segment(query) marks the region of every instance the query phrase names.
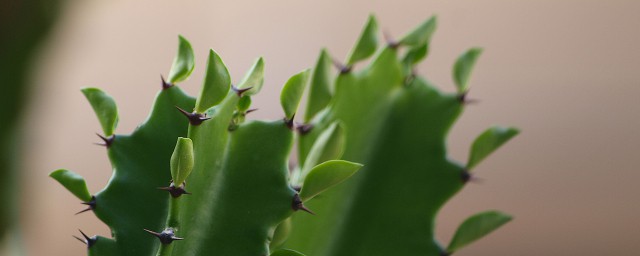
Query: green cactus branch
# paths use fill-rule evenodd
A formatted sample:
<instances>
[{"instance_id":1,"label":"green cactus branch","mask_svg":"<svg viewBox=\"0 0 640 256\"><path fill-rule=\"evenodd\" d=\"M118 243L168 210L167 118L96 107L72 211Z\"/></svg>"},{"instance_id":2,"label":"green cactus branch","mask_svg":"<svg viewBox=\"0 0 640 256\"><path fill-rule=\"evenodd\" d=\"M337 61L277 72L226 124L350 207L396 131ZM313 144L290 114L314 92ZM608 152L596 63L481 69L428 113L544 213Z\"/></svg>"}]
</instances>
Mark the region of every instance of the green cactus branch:
<instances>
[{"instance_id":1,"label":"green cactus branch","mask_svg":"<svg viewBox=\"0 0 640 256\"><path fill-rule=\"evenodd\" d=\"M331 123L339 120L346 130L346 143L342 159L364 163L364 169L350 179L308 205L318 213L317 219L302 215L293 217L291 234L285 246L313 255L440 255L448 253L434 238L434 220L440 208L463 187L470 177L468 170L478 162L517 133L514 128L495 128L488 131L476 141L467 167L449 159L446 152L446 138L449 130L464 108L470 72L481 50L472 49L457 60L454 70L454 76L458 89L456 94L442 93L423 78L416 75L412 67L427 56L429 41L436 27L436 18L431 18L398 41L388 41L373 58L370 65L360 70L346 70L338 66L341 71L333 84L334 95L325 109L319 110L313 105L309 105L317 115L308 125L314 129L300 137L299 150L300 159L309 159L315 143L322 138L322 134ZM372 45L376 41L371 39L371 18L365 26L362 37L355 45L350 56L356 55L363 44ZM327 58L326 53L322 52L315 72L322 72L325 68L321 60ZM310 101L326 98L326 93L309 94ZM362 50L364 55L370 50ZM404 57L398 57L404 51Z\"/></svg>"}]
</instances>

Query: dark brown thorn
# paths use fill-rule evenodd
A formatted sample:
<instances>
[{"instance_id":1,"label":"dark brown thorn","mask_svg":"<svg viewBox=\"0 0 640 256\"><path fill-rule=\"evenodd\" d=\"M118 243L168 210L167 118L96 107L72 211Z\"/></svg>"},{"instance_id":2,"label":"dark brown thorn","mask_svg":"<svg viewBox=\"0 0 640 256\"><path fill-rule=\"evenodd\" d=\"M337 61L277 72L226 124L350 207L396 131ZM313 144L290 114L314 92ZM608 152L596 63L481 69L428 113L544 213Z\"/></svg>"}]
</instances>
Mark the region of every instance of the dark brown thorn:
<instances>
[{"instance_id":1,"label":"dark brown thorn","mask_svg":"<svg viewBox=\"0 0 640 256\"><path fill-rule=\"evenodd\" d=\"M259 110L256 108L252 109L250 109L246 111L245 110L245 114L249 114L250 113Z\"/></svg>"},{"instance_id":2,"label":"dark brown thorn","mask_svg":"<svg viewBox=\"0 0 640 256\"><path fill-rule=\"evenodd\" d=\"M340 74L346 74L351 72L352 68L352 66L347 66L342 63L336 59L334 58L332 58L332 61L335 67L339 70Z\"/></svg>"},{"instance_id":3,"label":"dark brown thorn","mask_svg":"<svg viewBox=\"0 0 640 256\"><path fill-rule=\"evenodd\" d=\"M169 187L158 187L157 189L165 191L167 191L170 193L172 197L177 198L184 194L191 195L191 193L187 192L184 188L184 183L183 185L179 187L175 187L175 186L172 181Z\"/></svg>"},{"instance_id":4,"label":"dark brown thorn","mask_svg":"<svg viewBox=\"0 0 640 256\"><path fill-rule=\"evenodd\" d=\"M465 91L465 92L458 94L457 98L459 102L465 105L471 104L475 104L479 102L479 100L474 99L470 99L467 97L468 93L468 91Z\"/></svg>"},{"instance_id":5,"label":"dark brown thorn","mask_svg":"<svg viewBox=\"0 0 640 256\"><path fill-rule=\"evenodd\" d=\"M162 75L161 74L162 87L163 91L165 89L167 89L173 86L174 85L168 82L166 82L166 81Z\"/></svg>"},{"instance_id":6,"label":"dark brown thorn","mask_svg":"<svg viewBox=\"0 0 640 256\"><path fill-rule=\"evenodd\" d=\"M400 45L391 35L388 30L384 30L383 32L383 36L388 46L389 47L393 49L397 49Z\"/></svg>"},{"instance_id":7,"label":"dark brown thorn","mask_svg":"<svg viewBox=\"0 0 640 256\"><path fill-rule=\"evenodd\" d=\"M468 91L464 91L466 92L459 93L457 96L457 100L461 103L466 103L466 99L467 97Z\"/></svg>"},{"instance_id":8,"label":"dark brown thorn","mask_svg":"<svg viewBox=\"0 0 640 256\"><path fill-rule=\"evenodd\" d=\"M313 212L305 206L302 203L299 207L299 210L302 210L313 215L315 215L315 213Z\"/></svg>"},{"instance_id":9,"label":"dark brown thorn","mask_svg":"<svg viewBox=\"0 0 640 256\"><path fill-rule=\"evenodd\" d=\"M82 235L84 239L84 241L83 242L81 238L74 236L74 237L79 240L86 244L88 248L89 248L94 245L97 241L97 240L95 237L93 238L90 237L85 234L82 230L78 229L78 230Z\"/></svg>"},{"instance_id":10,"label":"dark brown thorn","mask_svg":"<svg viewBox=\"0 0 640 256\"><path fill-rule=\"evenodd\" d=\"M78 229L78 230L86 240L88 240L91 238L85 234L82 230Z\"/></svg>"},{"instance_id":11,"label":"dark brown thorn","mask_svg":"<svg viewBox=\"0 0 640 256\"><path fill-rule=\"evenodd\" d=\"M112 145L115 139L115 135L113 135L106 137L100 134L96 133L96 135L105 143L94 143L97 145L104 146L108 148L109 147Z\"/></svg>"},{"instance_id":12,"label":"dark brown thorn","mask_svg":"<svg viewBox=\"0 0 640 256\"><path fill-rule=\"evenodd\" d=\"M88 202L81 202L81 204L89 206L85 209L80 211L75 214L76 215L95 209L97 205L95 196L92 196L92 199Z\"/></svg>"},{"instance_id":13,"label":"dark brown thorn","mask_svg":"<svg viewBox=\"0 0 640 256\"><path fill-rule=\"evenodd\" d=\"M199 125L203 122L212 118L208 117L206 117L205 114L197 113L191 113L177 106L174 107L179 110L181 113L187 117L190 123L190 124L195 126Z\"/></svg>"},{"instance_id":14,"label":"dark brown thorn","mask_svg":"<svg viewBox=\"0 0 640 256\"><path fill-rule=\"evenodd\" d=\"M252 89L254 87L251 87L240 89L236 87L233 85L231 85L231 89L240 97L242 97L245 92Z\"/></svg>"},{"instance_id":15,"label":"dark brown thorn","mask_svg":"<svg viewBox=\"0 0 640 256\"><path fill-rule=\"evenodd\" d=\"M152 231L147 229L142 229L145 231L157 237L161 236L160 235L160 233Z\"/></svg>"},{"instance_id":16,"label":"dark brown thorn","mask_svg":"<svg viewBox=\"0 0 640 256\"><path fill-rule=\"evenodd\" d=\"M87 244L86 240L80 238L74 235L72 235L72 236L84 244L87 245Z\"/></svg>"},{"instance_id":17,"label":"dark brown thorn","mask_svg":"<svg viewBox=\"0 0 640 256\"><path fill-rule=\"evenodd\" d=\"M289 129L293 129L294 127L294 123L293 121L295 117L295 115L294 113L290 119L287 119L286 117L283 119L285 123L285 124Z\"/></svg>"},{"instance_id":18,"label":"dark brown thorn","mask_svg":"<svg viewBox=\"0 0 640 256\"><path fill-rule=\"evenodd\" d=\"M292 189L298 192L302 191L301 190L301 186L297 185L293 185L295 186L292 186Z\"/></svg>"},{"instance_id":19,"label":"dark brown thorn","mask_svg":"<svg viewBox=\"0 0 640 256\"><path fill-rule=\"evenodd\" d=\"M77 215L78 215L85 212L93 210L91 209L93 208L89 207L76 213L74 214Z\"/></svg>"},{"instance_id":20,"label":"dark brown thorn","mask_svg":"<svg viewBox=\"0 0 640 256\"><path fill-rule=\"evenodd\" d=\"M159 233L146 229L142 229L145 231L155 236L159 239L162 244L169 244L176 240L184 240L184 238L176 237L172 228L168 228Z\"/></svg>"},{"instance_id":21,"label":"dark brown thorn","mask_svg":"<svg viewBox=\"0 0 640 256\"><path fill-rule=\"evenodd\" d=\"M308 133L312 130L314 126L311 124L299 124L296 129L302 135L304 135Z\"/></svg>"},{"instance_id":22,"label":"dark brown thorn","mask_svg":"<svg viewBox=\"0 0 640 256\"><path fill-rule=\"evenodd\" d=\"M301 210L309 213L313 215L315 215L315 213L313 212L305 206L304 205L299 195L299 194L296 193L293 198L292 203L292 209L295 211Z\"/></svg>"},{"instance_id":23,"label":"dark brown thorn","mask_svg":"<svg viewBox=\"0 0 640 256\"><path fill-rule=\"evenodd\" d=\"M476 183L481 182L481 179L478 178L473 175L467 170L463 170L461 174L461 178L464 183L472 182Z\"/></svg>"}]
</instances>

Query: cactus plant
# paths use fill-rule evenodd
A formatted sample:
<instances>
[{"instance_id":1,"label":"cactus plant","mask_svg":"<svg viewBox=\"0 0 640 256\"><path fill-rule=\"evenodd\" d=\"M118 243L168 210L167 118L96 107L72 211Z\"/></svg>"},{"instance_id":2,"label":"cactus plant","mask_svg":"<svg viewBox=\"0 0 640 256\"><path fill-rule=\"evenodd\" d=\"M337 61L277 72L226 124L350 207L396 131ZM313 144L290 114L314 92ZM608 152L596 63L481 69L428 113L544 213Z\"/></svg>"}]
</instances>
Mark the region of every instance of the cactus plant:
<instances>
[{"instance_id":1,"label":"cactus plant","mask_svg":"<svg viewBox=\"0 0 640 256\"><path fill-rule=\"evenodd\" d=\"M231 80L226 67L219 56L211 49L201 95L196 99L187 96L176 84L187 79L194 67L194 53L189 42L180 36L178 51L167 80L162 80L162 89L158 95L148 120L129 135L116 134L118 111L114 100L98 88L86 88L82 90L96 113L103 129L102 139L112 162L114 173L106 188L94 195L90 195L83 177L63 168L50 174L88 206L83 212L91 211L111 228L113 238L97 236L90 237L80 230L83 237L75 237L88 245L88 255L200 255L215 251L223 255L267 255L269 242L277 225L298 210L308 211L298 193L288 183L288 160L294 137L293 118L308 79L308 70L292 77L283 87L281 101L285 115L284 119L270 122L260 121L245 121L244 116L250 112L250 97L259 92L263 83L264 61L258 59L245 78L236 86L231 86ZM317 177L309 179L310 187L304 186L303 195L316 194L346 179L349 175L332 175L336 172L352 174L361 166L355 163L333 159L314 168ZM326 180L327 174L338 179Z\"/></svg>"},{"instance_id":2,"label":"cactus plant","mask_svg":"<svg viewBox=\"0 0 640 256\"><path fill-rule=\"evenodd\" d=\"M517 129L495 127L482 134L473 144L470 159L466 166L448 160L444 142L447 132L464 107L470 72L480 51L472 50L460 57L454 68L458 94L441 93L414 72L414 65L427 56L429 40L435 28L435 19L430 19L397 42L392 41L377 51L377 21L371 16L359 40L344 64L336 63L340 71L334 82L331 76L331 56L323 50L313 71L305 70L291 77L280 92L284 119L274 121L245 121L246 115L251 112L251 97L261 90L263 84L264 62L260 57L238 85L232 85L228 70L217 53L210 50L203 86L197 100L188 96L176 85L188 78L194 68L194 51L186 39L179 37L178 52L148 119L130 135L115 134L118 117L115 101L97 88L82 89L103 127L103 140L114 169L112 178L103 190L92 196L81 176L63 168L50 174L88 206L84 211L91 211L112 229L112 238L82 235L76 238L88 245L88 255L303 255L299 251L313 255L438 255L449 254L490 232L510 220L510 216L496 211L481 213L465 221L447 249L441 248L433 238L433 219L439 208L469 180L471 168L517 133ZM311 85L303 125L293 122L307 83ZM289 170L289 156L295 138L298 138L298 164ZM376 53L368 67L358 71L353 67ZM300 209L311 214L293 214Z\"/></svg>"},{"instance_id":3,"label":"cactus plant","mask_svg":"<svg viewBox=\"0 0 640 256\"><path fill-rule=\"evenodd\" d=\"M371 15L360 37L344 64L336 63L340 71L336 78L329 72L330 58L324 50L321 54L316 66L305 118L305 133L301 135L298 151L301 159L308 159L325 129L338 119L345 128L346 140L342 159L364 163L364 167L351 179L309 204L319 216L293 216L290 238L285 245L312 255L448 255L511 219L508 215L493 211L482 213L470 219L462 225L448 248L442 248L434 237L434 221L438 211L471 177L471 170L485 157L517 133L517 128L492 127L481 135L473 144L468 162L465 166L447 158L445 142L449 130L466 105L470 73L481 51L475 47L465 53L455 62L453 76L457 89L456 93L442 93L415 71L415 65L426 57L432 35L436 26L436 18L430 18L396 42L387 35L387 44L377 49L377 21ZM356 64L375 54L368 66L355 71Z\"/></svg>"}]
</instances>

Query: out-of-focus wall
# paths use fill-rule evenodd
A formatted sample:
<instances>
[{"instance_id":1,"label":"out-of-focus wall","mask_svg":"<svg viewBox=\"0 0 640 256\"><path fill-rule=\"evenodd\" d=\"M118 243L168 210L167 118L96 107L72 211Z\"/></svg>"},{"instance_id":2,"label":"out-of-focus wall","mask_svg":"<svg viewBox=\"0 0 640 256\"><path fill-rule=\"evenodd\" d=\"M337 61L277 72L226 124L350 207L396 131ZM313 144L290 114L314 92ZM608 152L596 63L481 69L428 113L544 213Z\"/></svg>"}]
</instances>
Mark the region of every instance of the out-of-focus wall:
<instances>
[{"instance_id":1,"label":"out-of-focus wall","mask_svg":"<svg viewBox=\"0 0 640 256\"><path fill-rule=\"evenodd\" d=\"M639 194L640 108L637 98L640 94L640 14L640 1L543 0L531 1L490 0L430 1L333 0L321 1L187 1L72 1L44 53L37 77L38 89L30 107L26 131L28 144L24 151L23 230L29 255L84 255L85 247L70 236L80 228L90 234L110 235L108 229L90 213L74 216L82 207L75 198L47 176L50 171L64 166L85 176L92 192L98 191L107 183L111 171L104 149L90 144L99 141L94 132L100 131L99 124L78 89L85 86L98 86L114 96L120 108L119 133L129 133L143 120L160 85L159 74L167 74L175 51L178 33L190 38L197 55L197 67L192 78L180 86L194 94L201 81L207 48L213 48L223 57L236 83L257 56L264 56L267 64L265 88L253 103L260 109L253 117L274 119L282 116L278 101L279 88L289 76L312 65L320 48L326 46L335 57L343 58L351 47L369 13L377 14L381 27L398 37L434 13L439 16L439 27L432 46L432 55L418 70L446 91L453 91L450 72L454 59L468 47L479 46L486 48L473 75L470 97L481 101L469 107L452 132L449 143L454 158L465 161L468 146L476 135L492 124L516 125L523 133L476 169L479 182L470 184L444 208L438 220L438 237L447 242L458 224L467 216L485 209L500 209L516 216L514 221L485 239L461 251L459 255L633 255L640 250Z\"/></svg>"}]
</instances>

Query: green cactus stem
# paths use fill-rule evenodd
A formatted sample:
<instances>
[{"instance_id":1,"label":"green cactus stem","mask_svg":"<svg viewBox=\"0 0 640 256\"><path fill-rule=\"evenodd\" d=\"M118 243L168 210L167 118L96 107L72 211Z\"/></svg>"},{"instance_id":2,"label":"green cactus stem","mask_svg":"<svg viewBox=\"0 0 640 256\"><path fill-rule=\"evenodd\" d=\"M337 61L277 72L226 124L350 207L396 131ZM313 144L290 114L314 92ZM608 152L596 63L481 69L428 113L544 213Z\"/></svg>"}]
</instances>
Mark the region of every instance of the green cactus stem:
<instances>
[{"instance_id":1,"label":"green cactus stem","mask_svg":"<svg viewBox=\"0 0 640 256\"><path fill-rule=\"evenodd\" d=\"M245 121L245 115L250 112L251 96L259 92L264 80L264 60L259 58L238 86L232 86L228 71L221 58L211 49L202 89L198 98L194 99L183 93L176 83L186 80L193 69L194 55L189 42L180 36L178 52L171 68L168 82L164 80L149 118L130 135L113 134L117 123L117 108L112 98L98 89L92 88L83 90L103 127L104 135L98 135L103 139L114 169L113 176L106 188L92 196L81 176L66 170L55 171L50 175L82 200L97 216L112 229L112 238L97 236L89 237L81 231L82 237L75 237L87 245L89 255L111 256L116 255L267 255L271 253L270 245L277 227L300 209L312 213L303 203L320 193L342 182L358 170L362 165L346 161L326 159L311 168L310 174L302 184L302 197L290 184L289 158L295 135L294 117L309 78L309 70L294 75L284 86L281 96L284 118L276 121ZM292 250L279 250L272 255L302 255Z\"/></svg>"},{"instance_id":2,"label":"green cactus stem","mask_svg":"<svg viewBox=\"0 0 640 256\"><path fill-rule=\"evenodd\" d=\"M381 47L368 66L353 70L338 66L339 73L332 83L326 77L326 51L321 52L314 74L320 77L309 94L308 124L313 129L300 135L298 153L302 160L299 168L304 175L306 162L315 158L313 152L317 143L325 140L323 133L338 120L344 128L347 137L342 159L364 163L363 170L308 205L318 216L295 215L292 219L292 228L285 246L313 255L440 255L448 253L436 240L434 234L434 222L438 211L448 200L464 187L470 176L469 171L482 159L516 134L515 128L494 128L483 134L474 144L469 162L466 167L447 157L445 142L448 132L463 110L472 68L481 50L475 48L462 55L454 66L454 79L459 92L453 94L441 92L414 71L414 66L427 56L429 43L436 26L436 18L430 18L398 41L388 38L387 45ZM376 40L372 39L373 18L370 18L350 56L368 56L372 45L376 47ZM485 235L491 231L481 225L473 225L477 234ZM467 243L458 243L454 247L455 251ZM333 91L331 99L327 101L327 91ZM348 65L357 64L348 56ZM317 101L327 105L322 110Z\"/></svg>"}]
</instances>

